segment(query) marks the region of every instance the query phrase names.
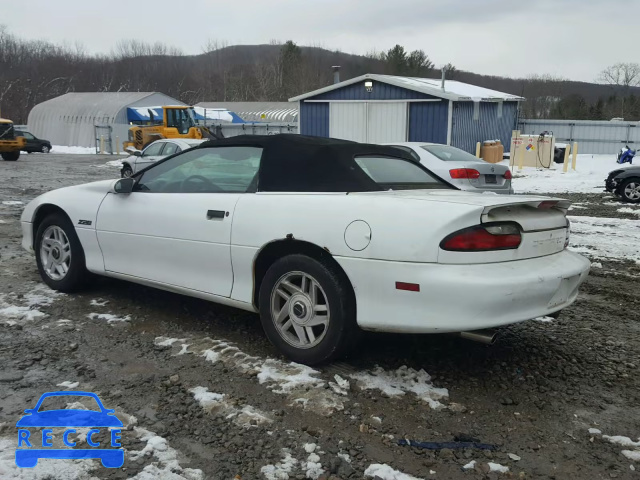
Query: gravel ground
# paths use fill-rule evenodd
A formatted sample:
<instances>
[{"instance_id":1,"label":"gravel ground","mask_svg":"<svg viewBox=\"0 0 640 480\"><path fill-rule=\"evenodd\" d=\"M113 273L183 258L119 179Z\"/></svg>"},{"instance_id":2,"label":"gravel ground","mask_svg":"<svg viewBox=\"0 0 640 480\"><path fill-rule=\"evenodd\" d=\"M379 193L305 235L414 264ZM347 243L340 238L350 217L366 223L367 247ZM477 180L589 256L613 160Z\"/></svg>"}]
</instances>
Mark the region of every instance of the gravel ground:
<instances>
[{"instance_id":1,"label":"gravel ground","mask_svg":"<svg viewBox=\"0 0 640 480\"><path fill-rule=\"evenodd\" d=\"M417 478L460 479L508 478L567 479L640 478L640 457L635 462L622 453L640 451L640 444L613 443L605 436L624 436L636 441L640 433L640 266L631 260L598 259L576 303L554 321L532 321L506 327L493 347L474 343L452 336L411 336L368 334L361 350L352 359L311 371L289 363L265 340L257 315L116 280L98 279L79 295L57 295L41 285L33 256L21 250L19 218L23 205L42 192L65 186L117 176L118 168L104 165L113 157L90 155L30 155L15 162L0 162L0 455L0 478L15 478L26 472L11 470L17 437L15 423L25 408L32 408L42 392L59 390L62 382L78 383L79 390L96 392L127 426L121 437L127 452L122 469L107 469L92 461L43 461L26 478L206 478L216 479L303 478L357 479L376 476L371 464L384 464ZM560 195L578 203L570 215L638 220L638 214L617 211L625 206L602 194ZM423 442L479 441L495 449L447 448L433 450L397 445L400 438ZM380 378L391 377L396 389L361 389L373 371ZM498 464L509 469L506 473L495 472Z\"/></svg>"}]
</instances>

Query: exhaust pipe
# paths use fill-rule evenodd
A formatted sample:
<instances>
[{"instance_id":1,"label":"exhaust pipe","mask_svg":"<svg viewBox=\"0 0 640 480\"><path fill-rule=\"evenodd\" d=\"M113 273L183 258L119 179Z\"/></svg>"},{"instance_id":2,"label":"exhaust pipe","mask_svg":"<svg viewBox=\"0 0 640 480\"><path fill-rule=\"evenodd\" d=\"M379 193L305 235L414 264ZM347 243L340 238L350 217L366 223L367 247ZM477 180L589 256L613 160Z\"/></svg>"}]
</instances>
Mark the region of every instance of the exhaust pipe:
<instances>
[{"instance_id":1,"label":"exhaust pipe","mask_svg":"<svg viewBox=\"0 0 640 480\"><path fill-rule=\"evenodd\" d=\"M459 336L468 340L474 341L488 345L492 345L495 341L497 337L498 333L496 330L490 329L486 329L482 330L479 330L463 332L459 332Z\"/></svg>"}]
</instances>

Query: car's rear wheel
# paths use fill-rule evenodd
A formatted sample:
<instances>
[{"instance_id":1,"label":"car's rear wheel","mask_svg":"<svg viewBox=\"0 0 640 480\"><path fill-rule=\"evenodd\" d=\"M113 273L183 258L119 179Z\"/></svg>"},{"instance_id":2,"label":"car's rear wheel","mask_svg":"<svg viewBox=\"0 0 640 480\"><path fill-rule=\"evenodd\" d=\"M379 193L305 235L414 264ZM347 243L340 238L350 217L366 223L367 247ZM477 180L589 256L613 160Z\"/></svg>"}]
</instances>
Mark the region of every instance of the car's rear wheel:
<instances>
[{"instance_id":1,"label":"car's rear wheel","mask_svg":"<svg viewBox=\"0 0 640 480\"><path fill-rule=\"evenodd\" d=\"M640 179L634 178L623 181L619 189L620 194L625 201L633 203L640 203Z\"/></svg>"},{"instance_id":2,"label":"car's rear wheel","mask_svg":"<svg viewBox=\"0 0 640 480\"><path fill-rule=\"evenodd\" d=\"M74 292L84 286L89 278L89 274L86 269L84 251L73 226L68 218L60 213L53 213L45 218L39 226L36 235L36 242L35 249L37 266L42 279L52 289L64 292Z\"/></svg>"},{"instance_id":3,"label":"car's rear wheel","mask_svg":"<svg viewBox=\"0 0 640 480\"><path fill-rule=\"evenodd\" d=\"M311 365L327 362L344 355L352 348L356 347L359 330L356 323L354 294L344 274L334 267L327 265L307 256L295 254L284 257L275 262L268 270L261 284L259 302L262 325L270 342L295 362Z\"/></svg>"}]
</instances>

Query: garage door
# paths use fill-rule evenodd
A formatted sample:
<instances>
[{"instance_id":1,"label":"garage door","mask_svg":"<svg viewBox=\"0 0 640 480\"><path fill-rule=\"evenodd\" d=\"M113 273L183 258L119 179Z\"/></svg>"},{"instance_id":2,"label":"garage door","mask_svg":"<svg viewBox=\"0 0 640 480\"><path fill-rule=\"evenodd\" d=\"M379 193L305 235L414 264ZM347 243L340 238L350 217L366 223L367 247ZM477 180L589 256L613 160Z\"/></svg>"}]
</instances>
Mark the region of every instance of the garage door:
<instances>
[{"instance_id":1,"label":"garage door","mask_svg":"<svg viewBox=\"0 0 640 480\"><path fill-rule=\"evenodd\" d=\"M362 142L374 143L397 142L407 141L407 103L403 102L365 102L361 103L355 102L331 102L330 107L330 137Z\"/></svg>"},{"instance_id":2,"label":"garage door","mask_svg":"<svg viewBox=\"0 0 640 480\"><path fill-rule=\"evenodd\" d=\"M367 142L372 143L403 142L407 141L407 103L390 103L385 102L383 103L368 103L368 115Z\"/></svg>"},{"instance_id":3,"label":"garage door","mask_svg":"<svg viewBox=\"0 0 640 480\"><path fill-rule=\"evenodd\" d=\"M330 137L360 142L367 142L367 103L330 103Z\"/></svg>"}]
</instances>

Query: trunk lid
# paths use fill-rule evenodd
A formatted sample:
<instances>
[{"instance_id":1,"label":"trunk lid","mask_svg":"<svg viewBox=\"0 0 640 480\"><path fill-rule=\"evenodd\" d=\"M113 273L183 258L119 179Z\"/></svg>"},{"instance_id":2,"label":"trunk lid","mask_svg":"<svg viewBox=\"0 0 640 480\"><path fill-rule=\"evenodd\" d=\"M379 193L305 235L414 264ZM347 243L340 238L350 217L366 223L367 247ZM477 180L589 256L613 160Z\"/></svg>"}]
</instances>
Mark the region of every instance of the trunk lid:
<instances>
[{"instance_id":1,"label":"trunk lid","mask_svg":"<svg viewBox=\"0 0 640 480\"><path fill-rule=\"evenodd\" d=\"M475 223L467 225L467 227L498 222L515 222L520 226L522 241L517 249L466 252L439 250L438 263L470 264L489 263L528 259L558 253L564 249L568 233L568 225L566 214L571 202L564 199L535 196L498 195L490 193L474 193L446 190L405 190L396 191L364 193L361 195L386 195L416 200L416 208L420 208L420 201L453 204L466 204L480 207L479 214Z\"/></svg>"}]
</instances>

